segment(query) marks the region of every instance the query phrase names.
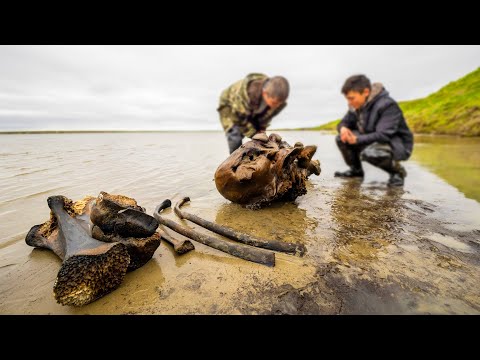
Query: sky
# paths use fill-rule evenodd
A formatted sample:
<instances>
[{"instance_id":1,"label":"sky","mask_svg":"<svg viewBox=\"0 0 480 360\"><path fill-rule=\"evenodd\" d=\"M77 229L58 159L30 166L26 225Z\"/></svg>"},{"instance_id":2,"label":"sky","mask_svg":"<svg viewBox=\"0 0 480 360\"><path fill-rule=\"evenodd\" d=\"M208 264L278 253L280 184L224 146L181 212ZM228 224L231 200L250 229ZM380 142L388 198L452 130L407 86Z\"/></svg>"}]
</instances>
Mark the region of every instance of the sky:
<instances>
[{"instance_id":1,"label":"sky","mask_svg":"<svg viewBox=\"0 0 480 360\"><path fill-rule=\"evenodd\" d=\"M269 76L282 75L290 81L290 94L287 107L272 122L272 128L292 128L316 126L344 116L347 109L346 101L340 91L345 78L355 74L365 74L374 82L382 82L393 98L399 101L424 97L472 71L480 66L480 46L442 45L327 45L301 46L263 45L241 46L237 45L103 46L0 46L0 131L27 130L222 130L216 109L221 91L252 72L260 72Z\"/></svg>"}]
</instances>

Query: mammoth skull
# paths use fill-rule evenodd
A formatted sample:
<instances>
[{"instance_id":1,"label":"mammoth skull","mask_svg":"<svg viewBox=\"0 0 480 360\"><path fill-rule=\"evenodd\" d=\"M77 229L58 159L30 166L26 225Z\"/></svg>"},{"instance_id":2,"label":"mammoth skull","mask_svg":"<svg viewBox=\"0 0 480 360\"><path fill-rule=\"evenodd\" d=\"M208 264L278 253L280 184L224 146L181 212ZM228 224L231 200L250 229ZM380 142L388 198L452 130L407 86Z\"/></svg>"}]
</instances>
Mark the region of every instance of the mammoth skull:
<instances>
[{"instance_id":1,"label":"mammoth skull","mask_svg":"<svg viewBox=\"0 0 480 360\"><path fill-rule=\"evenodd\" d=\"M312 174L319 175L321 171L319 160L311 160L316 151L316 146L305 146L299 141L292 147L276 134L267 135L262 133L254 136L251 141L244 144L229 156L217 169L215 175L215 182L218 190L227 200L253 208L257 208L276 200L292 201L297 197L306 193L306 180Z\"/></svg>"}]
</instances>

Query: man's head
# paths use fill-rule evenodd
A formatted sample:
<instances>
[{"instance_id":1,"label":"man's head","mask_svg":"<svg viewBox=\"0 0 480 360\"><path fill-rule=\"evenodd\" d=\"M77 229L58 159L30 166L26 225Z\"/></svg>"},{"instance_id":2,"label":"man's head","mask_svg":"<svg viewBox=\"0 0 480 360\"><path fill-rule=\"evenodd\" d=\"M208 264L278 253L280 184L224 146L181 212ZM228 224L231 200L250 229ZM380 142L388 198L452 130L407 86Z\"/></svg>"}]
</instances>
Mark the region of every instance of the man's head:
<instances>
[{"instance_id":1,"label":"man's head","mask_svg":"<svg viewBox=\"0 0 480 360\"><path fill-rule=\"evenodd\" d=\"M280 76L276 76L267 80L263 87L262 91L262 95L265 102L270 108L275 109L280 106L285 102L288 97L289 93L289 84L286 78Z\"/></svg>"},{"instance_id":2,"label":"man's head","mask_svg":"<svg viewBox=\"0 0 480 360\"><path fill-rule=\"evenodd\" d=\"M356 110L360 109L366 102L371 92L371 83L369 79L364 75L355 75L348 78L345 82L341 90L348 102L348 105Z\"/></svg>"}]
</instances>

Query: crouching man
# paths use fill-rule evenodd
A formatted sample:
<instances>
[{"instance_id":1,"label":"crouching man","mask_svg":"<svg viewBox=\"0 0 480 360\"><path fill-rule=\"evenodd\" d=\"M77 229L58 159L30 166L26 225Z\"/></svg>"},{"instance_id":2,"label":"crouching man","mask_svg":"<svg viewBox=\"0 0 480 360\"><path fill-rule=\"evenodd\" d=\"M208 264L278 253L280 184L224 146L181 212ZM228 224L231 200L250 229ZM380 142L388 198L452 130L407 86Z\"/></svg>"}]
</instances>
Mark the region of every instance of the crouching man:
<instances>
[{"instance_id":1,"label":"crouching man","mask_svg":"<svg viewBox=\"0 0 480 360\"><path fill-rule=\"evenodd\" d=\"M386 171L389 175L388 186L403 186L406 172L400 162L409 158L413 149L413 135L405 121L402 111L396 101L391 98L381 83L371 84L370 80L364 75L356 75L347 79L341 90L349 104L349 110L337 127L339 134L336 138L336 142L349 169L343 172L335 172L335 177L363 177L364 173L361 161L365 161Z\"/></svg>"}]
</instances>

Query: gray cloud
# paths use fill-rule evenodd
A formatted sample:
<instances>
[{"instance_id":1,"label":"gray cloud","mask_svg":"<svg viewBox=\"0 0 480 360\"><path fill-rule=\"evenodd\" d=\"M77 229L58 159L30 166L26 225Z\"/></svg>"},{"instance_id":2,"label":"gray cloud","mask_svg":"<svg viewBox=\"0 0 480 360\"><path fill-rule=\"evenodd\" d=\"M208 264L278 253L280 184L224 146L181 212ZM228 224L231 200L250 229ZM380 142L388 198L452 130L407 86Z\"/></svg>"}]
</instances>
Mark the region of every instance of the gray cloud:
<instances>
[{"instance_id":1,"label":"gray cloud","mask_svg":"<svg viewBox=\"0 0 480 360\"><path fill-rule=\"evenodd\" d=\"M480 46L434 46L0 46L0 130L51 129L102 129L221 130L216 110L219 94L227 86L251 72L261 72L271 75L285 75L292 84L289 105L273 122L273 127L302 127L318 125L342 116L346 110L346 104L340 93L340 88L345 78L356 73L364 73L374 81L381 81L398 101L426 96L446 84L476 69L480 64Z\"/></svg>"}]
</instances>

